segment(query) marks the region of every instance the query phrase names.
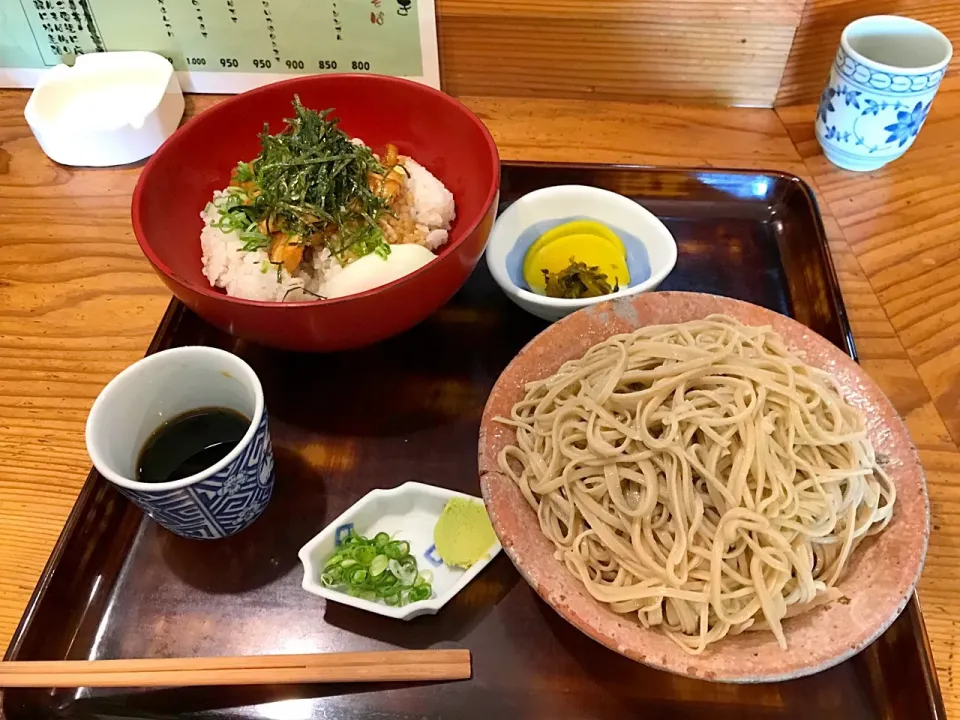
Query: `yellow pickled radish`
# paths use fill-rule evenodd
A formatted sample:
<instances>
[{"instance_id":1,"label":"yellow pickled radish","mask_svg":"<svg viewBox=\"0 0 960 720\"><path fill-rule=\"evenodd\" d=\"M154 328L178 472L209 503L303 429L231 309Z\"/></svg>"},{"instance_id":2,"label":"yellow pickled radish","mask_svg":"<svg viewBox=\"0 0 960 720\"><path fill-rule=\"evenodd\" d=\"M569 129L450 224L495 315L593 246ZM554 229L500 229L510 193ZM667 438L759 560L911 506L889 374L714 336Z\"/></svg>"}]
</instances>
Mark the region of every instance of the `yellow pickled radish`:
<instances>
[{"instance_id":1,"label":"yellow pickled radish","mask_svg":"<svg viewBox=\"0 0 960 720\"><path fill-rule=\"evenodd\" d=\"M598 267L600 272L607 276L607 280L611 287L618 285L622 288L629 284L630 279L625 257L610 241L603 237L592 234L574 234L559 237L542 246L535 252L530 252L526 255L523 270L524 278L532 291L543 295L546 290L545 270L551 273L558 273L570 266L571 260Z\"/></svg>"},{"instance_id":2,"label":"yellow pickled radish","mask_svg":"<svg viewBox=\"0 0 960 720\"><path fill-rule=\"evenodd\" d=\"M622 241L616 233L601 222L593 220L574 220L559 225L546 232L537 239L527 252L527 257L531 257L543 247L553 241L562 237L572 235L595 235L611 242L621 255L626 256L626 250Z\"/></svg>"}]
</instances>

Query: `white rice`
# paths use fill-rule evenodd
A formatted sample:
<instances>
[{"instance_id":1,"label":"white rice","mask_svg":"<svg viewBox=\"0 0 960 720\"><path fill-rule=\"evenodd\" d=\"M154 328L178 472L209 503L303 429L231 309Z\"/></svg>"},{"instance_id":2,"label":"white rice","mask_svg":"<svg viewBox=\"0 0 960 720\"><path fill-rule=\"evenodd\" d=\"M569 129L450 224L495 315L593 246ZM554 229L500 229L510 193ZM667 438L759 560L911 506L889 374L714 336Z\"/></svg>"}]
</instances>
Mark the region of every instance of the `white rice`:
<instances>
[{"instance_id":1,"label":"white rice","mask_svg":"<svg viewBox=\"0 0 960 720\"><path fill-rule=\"evenodd\" d=\"M326 248L314 255L313 266L306 271L301 267L294 276L270 263L266 249L247 252L242 251L243 243L236 231L224 232L215 227L221 215L218 206L228 194L227 189L214 192L213 201L199 214L204 222L201 237L203 272L213 287L224 289L228 295L245 299L265 301L308 301L324 295L323 288L325 282L343 269ZM403 163L409 177L405 188L409 195L409 213L423 239L418 242L434 252L448 240L448 232L455 217L454 196L432 173L411 158L403 157Z\"/></svg>"},{"instance_id":2,"label":"white rice","mask_svg":"<svg viewBox=\"0 0 960 720\"><path fill-rule=\"evenodd\" d=\"M310 293L318 293L322 279L338 272L340 268L326 248L315 255L313 273L299 271L295 277L284 269L277 270L277 266L270 263L267 250L259 250L244 252L242 248L244 244L237 232L223 232L215 226L221 216L217 204L229 194L225 191L215 191L213 201L206 206L201 214L204 224L201 237L203 272L212 286L222 288L231 296L245 299L269 301L301 301L315 299Z\"/></svg>"},{"instance_id":3,"label":"white rice","mask_svg":"<svg viewBox=\"0 0 960 720\"><path fill-rule=\"evenodd\" d=\"M410 210L411 217L425 232L426 237L423 244L433 252L447 242L449 229L455 217L455 205L452 193L428 170L411 158L404 158L404 166L408 176L407 186L413 200Z\"/></svg>"}]
</instances>

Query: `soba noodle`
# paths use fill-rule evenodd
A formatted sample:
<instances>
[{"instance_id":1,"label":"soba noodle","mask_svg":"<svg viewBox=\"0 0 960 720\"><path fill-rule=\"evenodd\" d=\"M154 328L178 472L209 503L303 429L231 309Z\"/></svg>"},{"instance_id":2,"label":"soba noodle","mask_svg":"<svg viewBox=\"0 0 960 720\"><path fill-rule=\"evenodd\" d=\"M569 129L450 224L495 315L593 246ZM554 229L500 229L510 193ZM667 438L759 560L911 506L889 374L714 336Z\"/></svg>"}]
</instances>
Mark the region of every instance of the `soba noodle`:
<instances>
[{"instance_id":1,"label":"soba noodle","mask_svg":"<svg viewBox=\"0 0 960 720\"><path fill-rule=\"evenodd\" d=\"M517 445L504 448L499 457L500 469L516 483L569 571L579 578L593 597L620 613L634 613L645 627L660 628L689 653L700 653L711 643L749 629L769 629L786 648L782 620L841 597L835 586L857 544L889 524L895 500L895 486L879 466L861 413L842 398L829 375L804 363L770 327L748 327L727 316L711 316L705 320L647 328L610 338L592 347L581 359L565 362L553 376L527 384L525 396L501 422L516 427Z\"/></svg>"}]
</instances>

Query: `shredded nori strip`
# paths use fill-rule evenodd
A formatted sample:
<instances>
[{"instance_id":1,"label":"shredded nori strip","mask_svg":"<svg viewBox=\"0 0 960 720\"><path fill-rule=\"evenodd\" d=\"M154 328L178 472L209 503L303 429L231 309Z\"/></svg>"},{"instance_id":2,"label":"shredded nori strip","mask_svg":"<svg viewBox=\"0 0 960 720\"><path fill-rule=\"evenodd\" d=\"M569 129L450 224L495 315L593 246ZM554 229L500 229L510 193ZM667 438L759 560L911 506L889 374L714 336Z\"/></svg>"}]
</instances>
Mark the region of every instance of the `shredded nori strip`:
<instances>
[{"instance_id":1,"label":"shredded nori strip","mask_svg":"<svg viewBox=\"0 0 960 720\"><path fill-rule=\"evenodd\" d=\"M330 109L319 112L304 107L296 95L293 102L295 117L286 120L287 125L281 132L271 135L266 124L260 136L261 152L251 163L239 163L233 174L232 184L245 189L247 204L230 207L230 214L237 216L229 223L238 224L244 221L261 228L266 222L268 231L281 231L291 237L298 236L301 244L310 244L319 238L340 262L374 252L385 256L389 251L378 221L390 209L387 200L369 187L369 174L385 175L386 171L368 147L352 143L348 135L339 128L339 119L332 116ZM245 249L260 249L269 245L269 236L248 226Z\"/></svg>"}]
</instances>

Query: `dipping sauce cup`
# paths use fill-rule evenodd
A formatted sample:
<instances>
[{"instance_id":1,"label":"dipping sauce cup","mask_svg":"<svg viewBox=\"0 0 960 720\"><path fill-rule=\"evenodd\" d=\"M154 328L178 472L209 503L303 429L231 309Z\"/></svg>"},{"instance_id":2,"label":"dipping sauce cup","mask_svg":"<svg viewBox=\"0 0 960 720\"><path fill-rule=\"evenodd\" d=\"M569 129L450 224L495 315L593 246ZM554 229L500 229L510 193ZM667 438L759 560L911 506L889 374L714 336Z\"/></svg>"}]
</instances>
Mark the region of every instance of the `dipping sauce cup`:
<instances>
[{"instance_id":1,"label":"dipping sauce cup","mask_svg":"<svg viewBox=\"0 0 960 720\"><path fill-rule=\"evenodd\" d=\"M97 470L155 521L180 536L209 540L230 536L246 528L263 512L271 497L274 481L274 463L261 382L246 362L227 351L192 345L154 353L124 370L105 387L94 403L86 424L86 447ZM217 463L189 477L167 482L149 483L137 482L137 467L141 449L162 424L189 411L212 407L232 409L250 419L250 425L237 446Z\"/></svg>"}]
</instances>

